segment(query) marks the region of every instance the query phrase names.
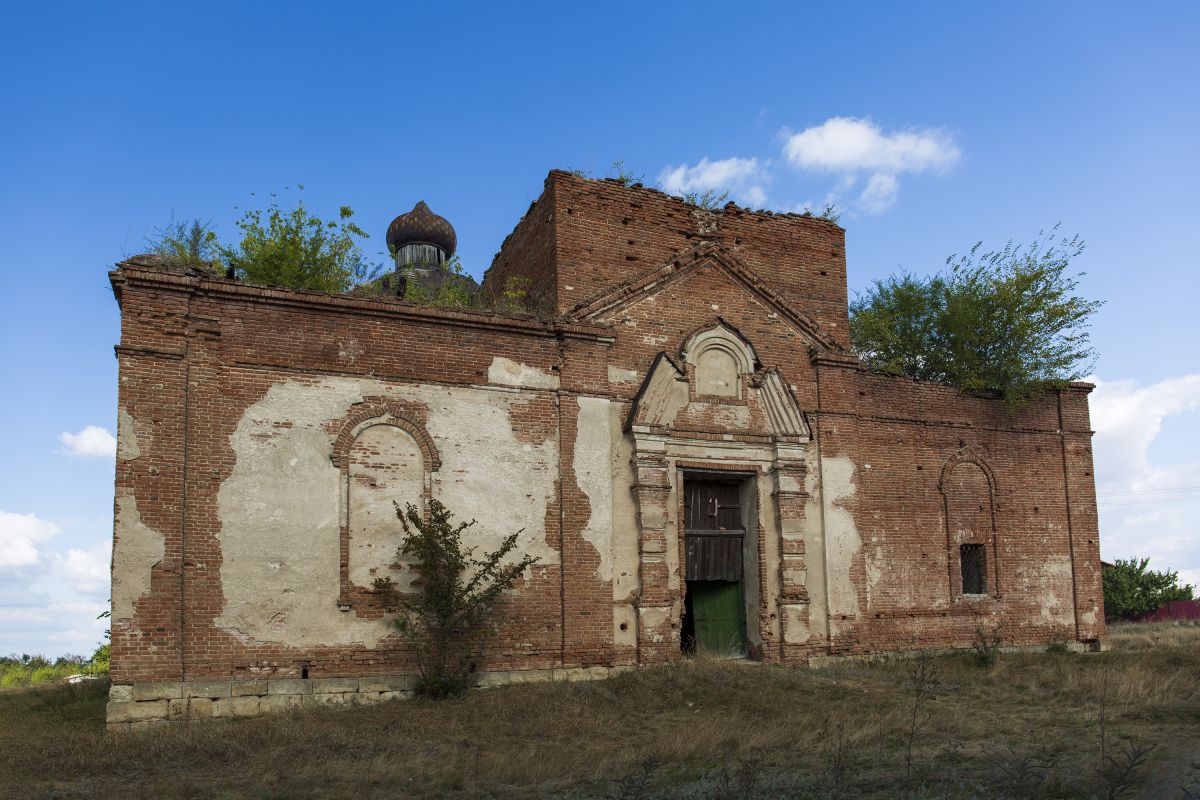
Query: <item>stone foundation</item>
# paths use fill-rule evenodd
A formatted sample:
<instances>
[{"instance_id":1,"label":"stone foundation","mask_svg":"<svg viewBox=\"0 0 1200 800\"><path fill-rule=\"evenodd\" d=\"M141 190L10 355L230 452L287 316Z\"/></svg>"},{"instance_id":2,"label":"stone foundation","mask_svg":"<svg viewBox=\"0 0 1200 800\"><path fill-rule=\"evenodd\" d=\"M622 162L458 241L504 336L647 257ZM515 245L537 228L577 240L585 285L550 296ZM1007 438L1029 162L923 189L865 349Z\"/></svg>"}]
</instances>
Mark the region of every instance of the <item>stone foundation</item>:
<instances>
[{"instance_id":1,"label":"stone foundation","mask_svg":"<svg viewBox=\"0 0 1200 800\"><path fill-rule=\"evenodd\" d=\"M107 730L120 732L170 723L211 719L253 717L302 707L360 705L409 699L415 675L352 678L338 677L307 679L285 678L253 680L216 680L115 684L110 689L107 711ZM602 679L629 667L599 667L489 672L480 676L477 687L488 688L510 684L564 680L572 681Z\"/></svg>"}]
</instances>

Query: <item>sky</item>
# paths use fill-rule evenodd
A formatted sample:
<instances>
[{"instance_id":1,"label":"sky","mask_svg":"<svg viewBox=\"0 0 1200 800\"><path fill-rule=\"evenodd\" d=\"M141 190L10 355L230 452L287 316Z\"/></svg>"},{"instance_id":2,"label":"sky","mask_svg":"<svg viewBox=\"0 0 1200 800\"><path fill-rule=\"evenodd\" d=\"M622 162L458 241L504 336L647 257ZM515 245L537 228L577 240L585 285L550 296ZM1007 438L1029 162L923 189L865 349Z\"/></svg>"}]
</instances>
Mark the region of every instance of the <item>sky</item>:
<instances>
[{"instance_id":1,"label":"sky","mask_svg":"<svg viewBox=\"0 0 1200 800\"><path fill-rule=\"evenodd\" d=\"M1054 225L1088 243L1071 267L1083 272L1080 293L1106 302L1095 319L1092 412L1103 558L1144 557L1200 586L1200 362L1199 269L1200 5L1192 2L1120 3L1092 2L866 3L229 3L5 3L0 10L0 227L5 287L0 294L0 410L9 422L0 473L0 653L89 653L103 637L112 528L118 313L106 272L172 218L208 220L227 241L242 210L264 206L273 191L330 215L348 204L380 254L387 223L422 199L456 226L463 266L478 278L554 167L611 175L613 162L671 192L715 190L756 208L792 210L834 202L843 213L851 292L900 269L927 275L976 243L1027 242Z\"/></svg>"}]
</instances>

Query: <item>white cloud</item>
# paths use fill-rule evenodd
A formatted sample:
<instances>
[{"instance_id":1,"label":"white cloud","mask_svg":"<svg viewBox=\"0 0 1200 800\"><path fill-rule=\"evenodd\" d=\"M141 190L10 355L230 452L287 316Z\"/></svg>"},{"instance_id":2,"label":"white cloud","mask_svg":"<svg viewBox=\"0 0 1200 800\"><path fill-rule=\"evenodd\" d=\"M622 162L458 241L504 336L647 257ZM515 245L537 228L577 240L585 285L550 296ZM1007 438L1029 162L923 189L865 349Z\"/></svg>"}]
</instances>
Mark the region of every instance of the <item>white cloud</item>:
<instances>
[{"instance_id":1,"label":"white cloud","mask_svg":"<svg viewBox=\"0 0 1200 800\"><path fill-rule=\"evenodd\" d=\"M51 569L52 575L81 593L91 595L101 594L106 597L109 595L111 555L111 540L106 540L92 547L85 549L69 548L65 555L52 554L53 559Z\"/></svg>"},{"instance_id":2,"label":"white cloud","mask_svg":"<svg viewBox=\"0 0 1200 800\"><path fill-rule=\"evenodd\" d=\"M834 173L853 178L860 174L870 175L858 199L858 204L869 213L880 213L895 202L899 186L898 176L904 173L945 172L961 159L961 150L947 131L929 128L886 133L870 119L834 117L821 124L787 136L783 146L783 154L788 163L800 170ZM842 183L846 190L853 184Z\"/></svg>"},{"instance_id":3,"label":"white cloud","mask_svg":"<svg viewBox=\"0 0 1200 800\"><path fill-rule=\"evenodd\" d=\"M96 618L107 607L110 590L111 533L95 531L100 520L51 522L32 514L19 514L0 511L0 616L0 655L14 652L43 653L50 656L66 654L90 654L101 640L108 621ZM70 547L65 540L72 536L76 539ZM71 530L82 523L80 531Z\"/></svg>"},{"instance_id":4,"label":"white cloud","mask_svg":"<svg viewBox=\"0 0 1200 800\"><path fill-rule=\"evenodd\" d=\"M100 457L111 458L115 456L116 450L116 439L107 429L90 424L78 433L62 432L59 437L67 452L72 455L86 457Z\"/></svg>"},{"instance_id":5,"label":"white cloud","mask_svg":"<svg viewBox=\"0 0 1200 800\"><path fill-rule=\"evenodd\" d=\"M0 569L34 566L39 560L38 545L49 540L59 533L60 527L54 523L40 519L33 514L22 514L0 511Z\"/></svg>"},{"instance_id":6,"label":"white cloud","mask_svg":"<svg viewBox=\"0 0 1200 800\"><path fill-rule=\"evenodd\" d=\"M894 174L876 173L870 177L858 200L866 210L872 213L880 213L894 204L898 193L898 182Z\"/></svg>"},{"instance_id":7,"label":"white cloud","mask_svg":"<svg viewBox=\"0 0 1200 800\"><path fill-rule=\"evenodd\" d=\"M704 157L695 166L681 165L663 168L657 180L662 189L672 194L684 194L692 192L717 191L728 191L739 202L746 206L762 207L767 201L765 185L771 179L766 170L755 158L744 159L735 157L714 161Z\"/></svg>"},{"instance_id":8,"label":"white cloud","mask_svg":"<svg viewBox=\"0 0 1200 800\"><path fill-rule=\"evenodd\" d=\"M1164 419L1200 410L1200 375L1187 375L1144 386L1130 380L1104 381L1093 376L1087 379L1097 384L1090 403L1092 424L1096 432L1093 442L1102 550L1106 559L1150 557L1152 568L1178 570L1183 578L1200 587L1200 523L1196 519L1200 497L1200 463L1160 464L1152 462L1149 449L1162 430Z\"/></svg>"},{"instance_id":9,"label":"white cloud","mask_svg":"<svg viewBox=\"0 0 1200 800\"><path fill-rule=\"evenodd\" d=\"M886 134L871 120L845 117L833 117L819 125L789 136L783 147L784 155L793 166L803 169L836 172L882 172L894 174L906 172L940 171L954 165L962 154L949 133L936 129L922 129Z\"/></svg>"}]
</instances>

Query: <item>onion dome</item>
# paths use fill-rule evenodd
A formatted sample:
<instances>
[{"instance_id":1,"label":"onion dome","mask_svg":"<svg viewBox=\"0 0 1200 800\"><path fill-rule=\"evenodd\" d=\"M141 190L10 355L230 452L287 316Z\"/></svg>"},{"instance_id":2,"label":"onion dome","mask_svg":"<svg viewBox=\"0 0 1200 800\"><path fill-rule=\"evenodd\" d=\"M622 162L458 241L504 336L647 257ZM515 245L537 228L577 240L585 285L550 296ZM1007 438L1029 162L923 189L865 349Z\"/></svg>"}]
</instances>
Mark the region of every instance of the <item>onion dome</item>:
<instances>
[{"instance_id":1,"label":"onion dome","mask_svg":"<svg viewBox=\"0 0 1200 800\"><path fill-rule=\"evenodd\" d=\"M446 219L432 212L424 201L419 201L410 212L397 216L388 227L386 239L389 251L395 256L398 265L410 264L419 265L444 263L455 253L457 241L455 230Z\"/></svg>"}]
</instances>

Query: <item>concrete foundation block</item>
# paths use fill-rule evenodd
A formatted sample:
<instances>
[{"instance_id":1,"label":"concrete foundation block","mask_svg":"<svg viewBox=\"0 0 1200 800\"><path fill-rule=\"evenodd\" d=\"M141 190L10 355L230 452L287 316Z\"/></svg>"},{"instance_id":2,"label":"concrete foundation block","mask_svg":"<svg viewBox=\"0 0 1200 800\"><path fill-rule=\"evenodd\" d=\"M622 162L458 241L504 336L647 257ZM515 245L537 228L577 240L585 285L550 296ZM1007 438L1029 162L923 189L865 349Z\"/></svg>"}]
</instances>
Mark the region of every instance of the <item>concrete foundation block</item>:
<instances>
[{"instance_id":1,"label":"concrete foundation block","mask_svg":"<svg viewBox=\"0 0 1200 800\"><path fill-rule=\"evenodd\" d=\"M410 698L410 693L407 691L384 691L379 693L379 702L388 702L400 700L406 700Z\"/></svg>"},{"instance_id":2,"label":"concrete foundation block","mask_svg":"<svg viewBox=\"0 0 1200 800\"><path fill-rule=\"evenodd\" d=\"M244 696L240 697L231 697L223 698L213 701L212 708L212 714L213 718L245 717L255 716L260 713L260 698L253 696Z\"/></svg>"},{"instance_id":3,"label":"concrete foundation block","mask_svg":"<svg viewBox=\"0 0 1200 800\"><path fill-rule=\"evenodd\" d=\"M143 701L165 699L174 699L182 697L182 685L177 682L164 682L160 683L147 683L135 684L131 686L132 700L137 701Z\"/></svg>"},{"instance_id":4,"label":"concrete foundation block","mask_svg":"<svg viewBox=\"0 0 1200 800\"><path fill-rule=\"evenodd\" d=\"M260 713L277 713L300 707L303 703L304 697L309 697L312 695L269 695L258 699L259 703L258 709Z\"/></svg>"},{"instance_id":5,"label":"concrete foundation block","mask_svg":"<svg viewBox=\"0 0 1200 800\"><path fill-rule=\"evenodd\" d=\"M309 679L268 679L267 695L301 695L312 694L312 681Z\"/></svg>"},{"instance_id":6,"label":"concrete foundation block","mask_svg":"<svg viewBox=\"0 0 1200 800\"><path fill-rule=\"evenodd\" d=\"M153 728L165 726L171 723L165 719L151 719L131 722L130 721L129 726L131 731L141 731Z\"/></svg>"},{"instance_id":7,"label":"concrete foundation block","mask_svg":"<svg viewBox=\"0 0 1200 800\"><path fill-rule=\"evenodd\" d=\"M231 681L225 680L223 681L193 681L185 682L183 686L183 696L190 698L197 697L220 698L226 698L231 696Z\"/></svg>"},{"instance_id":8,"label":"concrete foundation block","mask_svg":"<svg viewBox=\"0 0 1200 800\"><path fill-rule=\"evenodd\" d=\"M345 695L337 693L324 693L320 694L301 695L302 703L307 706L341 706L347 703Z\"/></svg>"},{"instance_id":9,"label":"concrete foundation block","mask_svg":"<svg viewBox=\"0 0 1200 800\"><path fill-rule=\"evenodd\" d=\"M141 702L109 702L107 706L107 720L112 723L141 721L155 719L166 720L168 716L168 700L156 700Z\"/></svg>"},{"instance_id":10,"label":"concrete foundation block","mask_svg":"<svg viewBox=\"0 0 1200 800\"><path fill-rule=\"evenodd\" d=\"M376 677L366 677L359 679L359 690L365 692L400 692L410 690L414 680L412 676L378 676Z\"/></svg>"},{"instance_id":11,"label":"concrete foundation block","mask_svg":"<svg viewBox=\"0 0 1200 800\"><path fill-rule=\"evenodd\" d=\"M262 696L268 693L268 680L236 680L231 682L231 693L233 697L246 696Z\"/></svg>"},{"instance_id":12,"label":"concrete foundation block","mask_svg":"<svg viewBox=\"0 0 1200 800\"><path fill-rule=\"evenodd\" d=\"M313 694L342 693L355 693L360 691L360 680L357 678L322 678L322 679L311 679L311 690Z\"/></svg>"},{"instance_id":13,"label":"concrete foundation block","mask_svg":"<svg viewBox=\"0 0 1200 800\"><path fill-rule=\"evenodd\" d=\"M132 685L120 685L114 684L110 686L109 697L109 702L132 702L133 698Z\"/></svg>"}]
</instances>

